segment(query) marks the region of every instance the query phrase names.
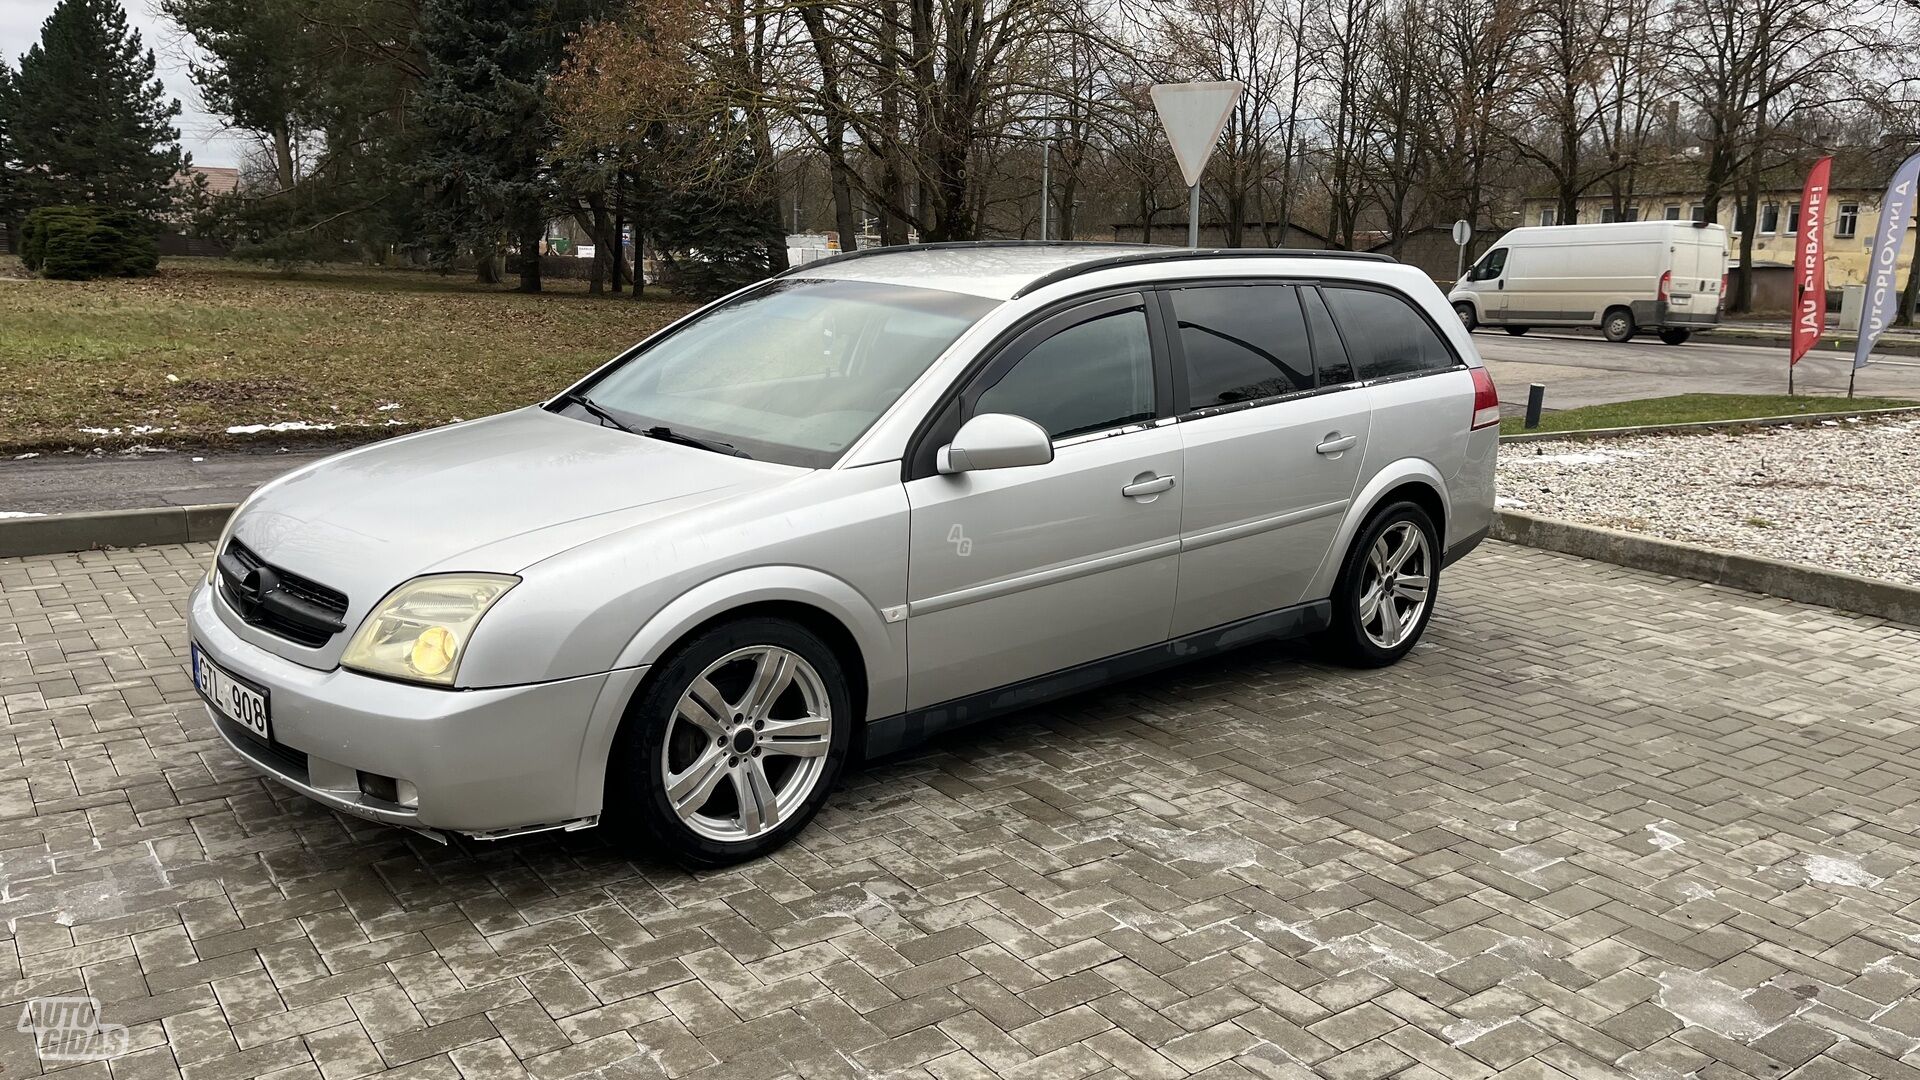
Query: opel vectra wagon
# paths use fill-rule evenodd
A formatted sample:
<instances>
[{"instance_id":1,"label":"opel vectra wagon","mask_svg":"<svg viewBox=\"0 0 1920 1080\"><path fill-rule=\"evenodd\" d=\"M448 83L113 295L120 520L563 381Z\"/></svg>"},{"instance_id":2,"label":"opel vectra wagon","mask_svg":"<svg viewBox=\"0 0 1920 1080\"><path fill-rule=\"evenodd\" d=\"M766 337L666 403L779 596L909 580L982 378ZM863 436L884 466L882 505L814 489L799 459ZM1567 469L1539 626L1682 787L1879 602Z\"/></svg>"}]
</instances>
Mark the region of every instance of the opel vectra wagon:
<instances>
[{"instance_id":1,"label":"opel vectra wagon","mask_svg":"<svg viewBox=\"0 0 1920 1080\"><path fill-rule=\"evenodd\" d=\"M192 674L220 734L260 772L336 810L425 832L491 838L596 825L683 860L713 864L753 857L789 840L822 806L846 763L1054 697L1259 639L1313 634L1354 665L1390 665L1414 647L1434 610L1441 572L1489 531L1499 404L1465 329L1423 272L1372 256L1062 244L884 248L809 264L740 291L679 320L542 404L344 452L266 484L235 513L189 609Z\"/></svg>"}]
</instances>

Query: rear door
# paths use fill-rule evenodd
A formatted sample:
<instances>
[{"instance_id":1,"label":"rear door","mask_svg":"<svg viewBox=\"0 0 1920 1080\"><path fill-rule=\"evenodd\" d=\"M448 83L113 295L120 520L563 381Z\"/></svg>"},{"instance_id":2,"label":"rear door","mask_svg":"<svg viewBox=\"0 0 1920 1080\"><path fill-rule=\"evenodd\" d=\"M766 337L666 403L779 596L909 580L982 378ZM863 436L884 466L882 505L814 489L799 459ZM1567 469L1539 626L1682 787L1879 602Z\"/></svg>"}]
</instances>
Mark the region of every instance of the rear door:
<instances>
[{"instance_id":1,"label":"rear door","mask_svg":"<svg viewBox=\"0 0 1920 1080\"><path fill-rule=\"evenodd\" d=\"M1179 584L1171 634L1184 635L1300 603L1329 549L1354 492L1371 425L1367 391L1357 385L1328 315L1310 286L1261 282L1164 289L1161 295L1175 363L1174 392L1186 469Z\"/></svg>"}]
</instances>

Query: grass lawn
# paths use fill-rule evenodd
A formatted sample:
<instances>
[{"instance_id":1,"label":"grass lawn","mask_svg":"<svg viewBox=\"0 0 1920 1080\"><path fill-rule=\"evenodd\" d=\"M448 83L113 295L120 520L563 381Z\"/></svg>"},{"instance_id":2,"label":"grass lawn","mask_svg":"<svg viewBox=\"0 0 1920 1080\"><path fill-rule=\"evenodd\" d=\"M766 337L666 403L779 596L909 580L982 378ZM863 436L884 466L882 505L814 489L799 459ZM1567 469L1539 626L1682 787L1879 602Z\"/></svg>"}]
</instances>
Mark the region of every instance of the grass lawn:
<instances>
[{"instance_id":1,"label":"grass lawn","mask_svg":"<svg viewBox=\"0 0 1920 1080\"><path fill-rule=\"evenodd\" d=\"M1863 397L1850 399L1830 396L1689 394L1591 406L1543 414L1538 431L1549 432L1584 430L1632 426L1749 419L1791 415L1879 409L1919 405L1916 401ZM1523 433L1523 417L1503 418L1501 425L1502 434Z\"/></svg>"},{"instance_id":2,"label":"grass lawn","mask_svg":"<svg viewBox=\"0 0 1920 1080\"><path fill-rule=\"evenodd\" d=\"M0 449L230 443L229 427L296 422L336 426L317 438L351 441L498 412L538 401L690 308L678 300L587 296L585 281L553 281L541 296L475 284L467 274L324 267L286 276L271 268L209 259L169 259L152 278L80 283L26 279L18 259L0 260ZM267 436L276 443L315 438L312 431Z\"/></svg>"}]
</instances>

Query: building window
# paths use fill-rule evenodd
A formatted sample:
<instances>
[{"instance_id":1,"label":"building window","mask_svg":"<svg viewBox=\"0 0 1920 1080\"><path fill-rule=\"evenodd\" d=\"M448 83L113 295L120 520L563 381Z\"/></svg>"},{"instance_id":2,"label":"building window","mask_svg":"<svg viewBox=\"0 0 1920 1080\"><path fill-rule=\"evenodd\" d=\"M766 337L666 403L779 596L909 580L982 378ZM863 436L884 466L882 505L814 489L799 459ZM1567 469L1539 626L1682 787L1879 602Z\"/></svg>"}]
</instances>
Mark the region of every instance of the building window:
<instances>
[{"instance_id":1,"label":"building window","mask_svg":"<svg viewBox=\"0 0 1920 1080\"><path fill-rule=\"evenodd\" d=\"M1764 204L1761 210L1761 217L1760 232L1764 234L1773 234L1778 231L1779 217L1779 203L1769 202Z\"/></svg>"},{"instance_id":2,"label":"building window","mask_svg":"<svg viewBox=\"0 0 1920 1080\"><path fill-rule=\"evenodd\" d=\"M1789 234L1796 234L1799 227L1800 205L1797 201L1788 204L1787 222L1785 232Z\"/></svg>"},{"instance_id":3,"label":"building window","mask_svg":"<svg viewBox=\"0 0 1920 1080\"><path fill-rule=\"evenodd\" d=\"M1664 216L1666 220L1681 220L1681 206L1677 204L1669 204L1665 206Z\"/></svg>"},{"instance_id":4,"label":"building window","mask_svg":"<svg viewBox=\"0 0 1920 1080\"><path fill-rule=\"evenodd\" d=\"M1860 206L1857 202L1840 203L1835 229L1835 237L1843 239L1856 237L1858 227Z\"/></svg>"},{"instance_id":5,"label":"building window","mask_svg":"<svg viewBox=\"0 0 1920 1080\"><path fill-rule=\"evenodd\" d=\"M1545 208L1539 211L1538 220L1538 225L1543 227L1556 225L1557 208Z\"/></svg>"},{"instance_id":6,"label":"building window","mask_svg":"<svg viewBox=\"0 0 1920 1080\"><path fill-rule=\"evenodd\" d=\"M1691 210L1691 220L1698 222L1707 222L1709 219L1707 215L1707 209L1704 203L1693 203Z\"/></svg>"}]
</instances>

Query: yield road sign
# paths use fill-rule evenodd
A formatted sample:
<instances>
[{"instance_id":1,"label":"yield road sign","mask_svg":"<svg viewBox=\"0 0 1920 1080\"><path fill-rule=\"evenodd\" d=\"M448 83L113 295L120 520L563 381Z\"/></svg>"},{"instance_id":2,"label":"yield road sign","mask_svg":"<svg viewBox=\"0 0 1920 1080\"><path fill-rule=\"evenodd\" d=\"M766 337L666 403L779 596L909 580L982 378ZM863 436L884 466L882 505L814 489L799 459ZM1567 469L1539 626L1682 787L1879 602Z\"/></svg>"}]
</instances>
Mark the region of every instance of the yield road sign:
<instances>
[{"instance_id":1,"label":"yield road sign","mask_svg":"<svg viewBox=\"0 0 1920 1080\"><path fill-rule=\"evenodd\" d=\"M1239 81L1155 84L1150 93L1186 183L1191 188L1198 184L1207 161L1243 88Z\"/></svg>"}]
</instances>

